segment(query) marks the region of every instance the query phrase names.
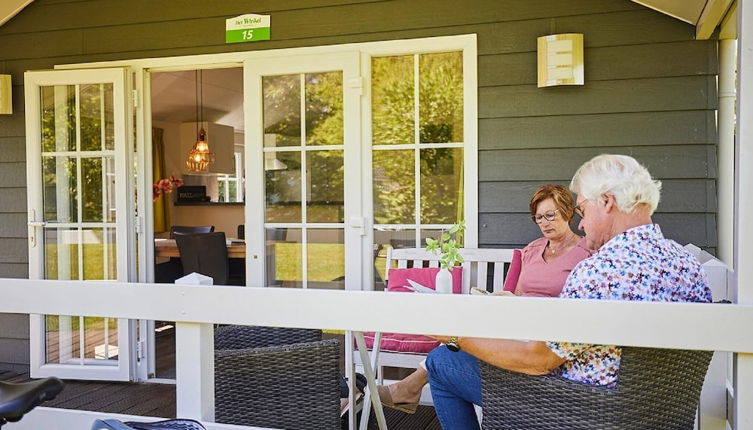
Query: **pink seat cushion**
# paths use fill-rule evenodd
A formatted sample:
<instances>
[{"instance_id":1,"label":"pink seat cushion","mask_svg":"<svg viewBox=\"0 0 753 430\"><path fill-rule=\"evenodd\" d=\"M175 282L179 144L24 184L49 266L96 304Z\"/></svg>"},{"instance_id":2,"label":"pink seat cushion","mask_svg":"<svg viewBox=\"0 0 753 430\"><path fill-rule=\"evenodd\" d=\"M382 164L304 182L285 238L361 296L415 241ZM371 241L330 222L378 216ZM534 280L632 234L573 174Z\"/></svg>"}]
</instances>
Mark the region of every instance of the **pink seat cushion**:
<instances>
[{"instance_id":1,"label":"pink seat cushion","mask_svg":"<svg viewBox=\"0 0 753 430\"><path fill-rule=\"evenodd\" d=\"M504 291L514 292L518 283L519 278L521 270L522 262L522 252L518 249L513 249L513 257L510 265L508 271L507 275L504 282Z\"/></svg>"},{"instance_id":2,"label":"pink seat cushion","mask_svg":"<svg viewBox=\"0 0 753 430\"><path fill-rule=\"evenodd\" d=\"M438 268L403 268L399 269L390 269L388 275L388 286L387 291L394 292L415 292L410 288L409 279L413 281L429 288L434 289L435 285L436 276L440 269ZM462 266L457 266L451 271L452 279L452 288L453 294L460 294L462 291Z\"/></svg>"},{"instance_id":3,"label":"pink seat cushion","mask_svg":"<svg viewBox=\"0 0 753 430\"><path fill-rule=\"evenodd\" d=\"M426 354L439 345L439 342L426 336L419 335L392 333L382 333L381 346L380 351L404 353L415 353ZM365 332L364 336L366 344L369 349L373 348L375 332Z\"/></svg>"},{"instance_id":4,"label":"pink seat cushion","mask_svg":"<svg viewBox=\"0 0 753 430\"><path fill-rule=\"evenodd\" d=\"M409 287L408 279L434 290L436 277L440 268L404 268L402 269L389 269L387 292L401 292L414 293ZM383 333L380 350L389 352L408 353L427 353L439 345L437 341L426 336L409 334L391 333ZM458 266L451 271L453 284L453 294L460 294L462 290L462 267ZM368 348L373 348L374 340L374 332L365 332L364 336Z\"/></svg>"}]
</instances>

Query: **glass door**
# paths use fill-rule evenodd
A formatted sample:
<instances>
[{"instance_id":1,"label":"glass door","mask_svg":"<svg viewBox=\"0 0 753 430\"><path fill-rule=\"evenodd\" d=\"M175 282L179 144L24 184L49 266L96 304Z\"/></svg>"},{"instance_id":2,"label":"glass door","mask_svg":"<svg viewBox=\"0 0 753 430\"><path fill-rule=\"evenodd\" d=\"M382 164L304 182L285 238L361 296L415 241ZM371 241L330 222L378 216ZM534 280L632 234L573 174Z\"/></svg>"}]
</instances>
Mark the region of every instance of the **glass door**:
<instances>
[{"instance_id":1,"label":"glass door","mask_svg":"<svg viewBox=\"0 0 753 430\"><path fill-rule=\"evenodd\" d=\"M246 135L247 223L247 272L251 285L300 288L361 289L360 278L361 249L365 234L361 205L360 150L360 108L361 82L359 74L359 57L357 53L340 53L320 56L300 56L248 61L244 65Z\"/></svg>"},{"instance_id":2,"label":"glass door","mask_svg":"<svg viewBox=\"0 0 753 430\"><path fill-rule=\"evenodd\" d=\"M29 72L25 74L27 128L27 165L29 240L29 273L31 279L74 280L84 282L93 280L128 281L129 257L128 244L133 242L128 221L132 204L127 145L126 69L98 69L92 70ZM54 376L79 379L110 380L129 380L130 341L128 320L78 315L32 315L31 320L31 377Z\"/></svg>"}]
</instances>

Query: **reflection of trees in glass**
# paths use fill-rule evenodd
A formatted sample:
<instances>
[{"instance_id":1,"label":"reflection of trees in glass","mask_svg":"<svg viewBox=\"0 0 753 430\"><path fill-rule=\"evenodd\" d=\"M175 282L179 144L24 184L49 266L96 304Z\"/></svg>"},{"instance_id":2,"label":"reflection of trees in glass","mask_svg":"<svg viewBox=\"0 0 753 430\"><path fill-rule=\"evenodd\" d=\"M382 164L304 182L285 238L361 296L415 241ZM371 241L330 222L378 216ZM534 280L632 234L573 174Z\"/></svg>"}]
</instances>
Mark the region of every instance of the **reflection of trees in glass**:
<instances>
[{"instance_id":1,"label":"reflection of trees in glass","mask_svg":"<svg viewBox=\"0 0 753 430\"><path fill-rule=\"evenodd\" d=\"M374 205L374 222L378 224L415 224L415 195L414 152L410 150L379 150L373 152L373 183Z\"/></svg>"},{"instance_id":2,"label":"reflection of trees in glass","mask_svg":"<svg viewBox=\"0 0 753 430\"><path fill-rule=\"evenodd\" d=\"M76 86L66 86L64 100L57 99L57 109L65 109L64 124L56 123L55 104L56 106L55 87L43 87L42 92L42 147L45 152L62 151L75 151L76 132L80 133L81 150L98 151L102 150L102 112L103 102L112 103L112 97L107 97L103 100L102 96L112 92L112 84L101 85L80 85L78 128L76 121ZM44 206L45 220L75 221L78 201L77 164L74 159L66 157L51 157L47 157L43 160ZM95 222L103 221L103 182L102 171L103 157L81 157L81 196L83 217L82 221ZM70 219L58 219L59 185L61 181L65 182L65 191L68 195L68 200ZM112 123L112 106L105 106L105 123ZM57 130L66 129L66 136L57 136Z\"/></svg>"},{"instance_id":3,"label":"reflection of trees in glass","mask_svg":"<svg viewBox=\"0 0 753 430\"><path fill-rule=\"evenodd\" d=\"M461 149L434 148L417 151L397 151L375 148L373 155L375 224L411 224L415 222L415 198L414 169L415 157L420 156L421 182L421 222L432 224L454 223L462 219L463 158ZM419 134L421 143L434 143L463 142L463 81L461 52L419 55ZM413 69L415 60L413 56L376 58L372 59L372 77L373 145L415 143Z\"/></svg>"},{"instance_id":4,"label":"reflection of trees in glass","mask_svg":"<svg viewBox=\"0 0 753 430\"><path fill-rule=\"evenodd\" d=\"M413 56L402 56L398 57L377 57L372 59L372 139L374 145L414 143L414 75Z\"/></svg>"},{"instance_id":5,"label":"reflection of trees in glass","mask_svg":"<svg viewBox=\"0 0 753 430\"><path fill-rule=\"evenodd\" d=\"M306 128L307 140L306 145L343 145L343 99L342 72L325 72L327 73L306 74Z\"/></svg>"},{"instance_id":6,"label":"reflection of trees in glass","mask_svg":"<svg viewBox=\"0 0 753 430\"><path fill-rule=\"evenodd\" d=\"M306 146L343 145L343 98L342 73L338 71L304 75L305 104ZM300 75L263 77L265 133L275 134L275 146L299 145L302 125L300 115L301 110ZM275 158L285 164L285 170L266 172L267 222L300 222L300 208L282 209L289 202L301 202L301 154L282 151L276 151ZM321 204L342 205L344 168L342 150L308 151L307 177L311 198ZM316 222L341 222L342 220L318 219L318 215L309 221ZM324 211L319 215L328 217L329 211ZM272 211L270 206L278 206Z\"/></svg>"},{"instance_id":7,"label":"reflection of trees in glass","mask_svg":"<svg viewBox=\"0 0 753 430\"><path fill-rule=\"evenodd\" d=\"M263 91L263 102L264 132L277 135L275 146L300 146L301 123L300 114L300 75L282 75L280 76L265 76L262 81Z\"/></svg>"},{"instance_id":8,"label":"reflection of trees in glass","mask_svg":"<svg viewBox=\"0 0 753 430\"><path fill-rule=\"evenodd\" d=\"M463 142L463 93L462 52L450 52L449 53L423 54L419 56L419 86L420 142L425 143Z\"/></svg>"},{"instance_id":9,"label":"reflection of trees in glass","mask_svg":"<svg viewBox=\"0 0 753 430\"><path fill-rule=\"evenodd\" d=\"M421 222L428 224L450 224L455 223L462 219L463 177L463 154L461 148L432 148L421 150Z\"/></svg>"}]
</instances>

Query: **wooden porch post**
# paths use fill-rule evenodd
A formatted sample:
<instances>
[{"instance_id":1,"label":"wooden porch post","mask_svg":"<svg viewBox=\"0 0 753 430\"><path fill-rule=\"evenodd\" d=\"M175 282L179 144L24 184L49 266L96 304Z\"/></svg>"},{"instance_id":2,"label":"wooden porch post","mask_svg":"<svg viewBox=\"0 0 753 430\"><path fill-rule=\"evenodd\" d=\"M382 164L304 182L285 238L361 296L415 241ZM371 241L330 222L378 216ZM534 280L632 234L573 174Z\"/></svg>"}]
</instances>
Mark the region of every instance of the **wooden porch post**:
<instances>
[{"instance_id":1,"label":"wooden porch post","mask_svg":"<svg viewBox=\"0 0 753 430\"><path fill-rule=\"evenodd\" d=\"M737 231L735 263L738 279L738 304L753 304L753 259L753 223L749 221L753 213L753 194L750 190L753 185L753 2L741 0L737 2L738 24L738 64L737 131L737 181L736 185L737 203L735 222ZM753 354L735 354L734 405L734 428L741 429L753 428ZM750 330L750 327L736 327L732 330Z\"/></svg>"},{"instance_id":2,"label":"wooden porch post","mask_svg":"<svg viewBox=\"0 0 753 430\"><path fill-rule=\"evenodd\" d=\"M189 418L204 421L214 422L214 337L213 324L208 324L176 322L176 412L178 418Z\"/></svg>"}]
</instances>

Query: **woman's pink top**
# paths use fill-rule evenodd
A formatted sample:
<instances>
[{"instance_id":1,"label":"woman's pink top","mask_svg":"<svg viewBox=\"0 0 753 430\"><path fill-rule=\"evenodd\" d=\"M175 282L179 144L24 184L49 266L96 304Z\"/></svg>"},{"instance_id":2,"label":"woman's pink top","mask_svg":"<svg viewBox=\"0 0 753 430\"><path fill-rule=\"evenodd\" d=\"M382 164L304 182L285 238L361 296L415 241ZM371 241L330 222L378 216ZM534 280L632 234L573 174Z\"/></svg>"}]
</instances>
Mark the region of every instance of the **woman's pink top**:
<instances>
[{"instance_id":1,"label":"woman's pink top","mask_svg":"<svg viewBox=\"0 0 753 430\"><path fill-rule=\"evenodd\" d=\"M546 262L542 257L549 239L541 238L532 242L522 250L522 266L519 281L522 295L527 296L552 297L558 297L570 272L578 262L591 256L594 252L585 247L585 238L581 239L570 251L550 262Z\"/></svg>"}]
</instances>

